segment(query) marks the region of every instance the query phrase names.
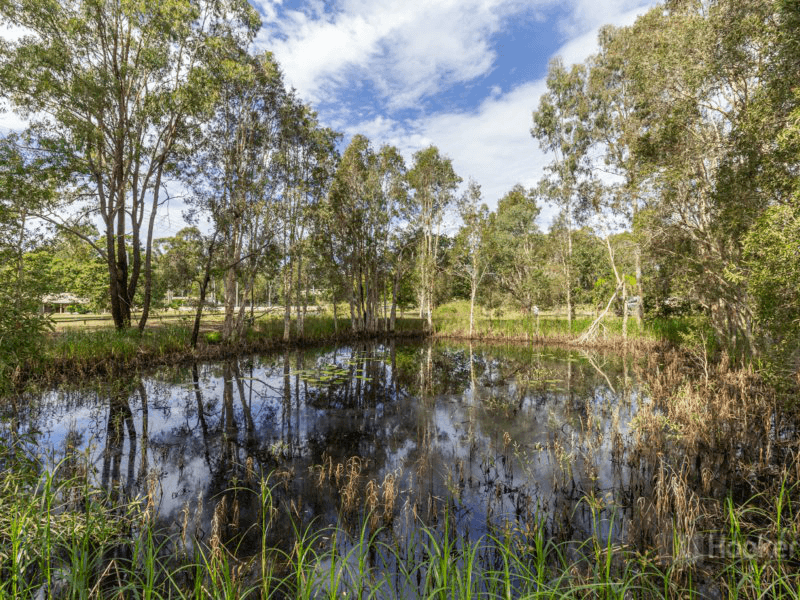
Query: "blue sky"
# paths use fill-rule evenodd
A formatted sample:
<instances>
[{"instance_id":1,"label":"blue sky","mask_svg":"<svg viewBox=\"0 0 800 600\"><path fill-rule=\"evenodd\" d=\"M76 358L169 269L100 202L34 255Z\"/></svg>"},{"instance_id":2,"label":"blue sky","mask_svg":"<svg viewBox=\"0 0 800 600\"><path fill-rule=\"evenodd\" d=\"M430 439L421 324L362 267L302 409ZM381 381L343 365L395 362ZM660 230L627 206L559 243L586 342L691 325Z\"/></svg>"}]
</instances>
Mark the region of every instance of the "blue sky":
<instances>
[{"instance_id":1,"label":"blue sky","mask_svg":"<svg viewBox=\"0 0 800 600\"><path fill-rule=\"evenodd\" d=\"M256 41L256 50L272 50L283 70L286 82L318 111L321 123L345 133L345 143L358 132L367 135L376 146L387 142L398 147L410 165L413 152L433 144L452 159L456 172L466 181L471 177L481 184L484 198L490 207L517 182L530 187L539 180L549 159L530 135L531 115L545 89L547 66L552 57L561 56L566 64L582 61L596 50L597 31L603 24L628 25L655 3L651 0L250 0L262 15L263 27ZM179 201L159 213L159 235L169 235L184 226ZM0 129L21 129L25 124L15 114L0 112ZM544 227L552 217L553 210L546 208L539 219ZM0 34L14 37L7 29Z\"/></svg>"}]
</instances>

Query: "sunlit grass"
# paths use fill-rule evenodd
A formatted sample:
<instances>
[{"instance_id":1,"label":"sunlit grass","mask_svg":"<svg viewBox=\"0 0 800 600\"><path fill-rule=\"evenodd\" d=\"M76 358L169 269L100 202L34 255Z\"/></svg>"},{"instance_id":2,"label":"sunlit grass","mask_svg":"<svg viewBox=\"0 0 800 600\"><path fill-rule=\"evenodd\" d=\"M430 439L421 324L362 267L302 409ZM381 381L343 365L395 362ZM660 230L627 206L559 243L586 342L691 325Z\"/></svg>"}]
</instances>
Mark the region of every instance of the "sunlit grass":
<instances>
[{"instance_id":1,"label":"sunlit grass","mask_svg":"<svg viewBox=\"0 0 800 600\"><path fill-rule=\"evenodd\" d=\"M490 310L476 307L473 337L479 339L495 339L572 341L589 328L596 317L589 307L578 307L570 327L564 311L543 311L537 316L512 309L502 309ZM634 339L664 341L681 344L682 336L694 326L693 318L651 318L643 320L642 327L631 314L627 323L627 337ZM465 301L452 301L437 308L434 314L435 332L440 335L459 337L469 337L469 303ZM598 329L597 340L620 340L623 335L623 317L608 314Z\"/></svg>"},{"instance_id":2,"label":"sunlit grass","mask_svg":"<svg viewBox=\"0 0 800 600\"><path fill-rule=\"evenodd\" d=\"M211 359L249 351L257 352L271 349L283 344L284 323L282 315L270 314L258 316L247 330L245 339L232 344L222 343L220 314L203 319L198 349L190 348L191 324L187 319L180 323L163 323L155 322L141 333L134 327L123 331L116 331L112 326L84 328L72 327L57 331L47 336L40 355L24 367L26 381L32 379L55 381L96 374L112 373L119 368L135 368L175 362L188 358ZM296 320L292 319L290 344L311 344L348 340L354 337L349 320L340 318L335 323L332 316L309 314L304 320L302 332L298 329ZM422 335L424 322L415 318L397 319L395 335Z\"/></svg>"},{"instance_id":3,"label":"sunlit grass","mask_svg":"<svg viewBox=\"0 0 800 600\"><path fill-rule=\"evenodd\" d=\"M120 331L110 328L99 330L73 330L65 331L51 337L48 347L48 354L58 357L69 357L78 359L101 355L124 359L132 356L143 348L164 352L181 348L189 341L188 328L181 326L172 325L147 329L142 333L135 329Z\"/></svg>"}]
</instances>

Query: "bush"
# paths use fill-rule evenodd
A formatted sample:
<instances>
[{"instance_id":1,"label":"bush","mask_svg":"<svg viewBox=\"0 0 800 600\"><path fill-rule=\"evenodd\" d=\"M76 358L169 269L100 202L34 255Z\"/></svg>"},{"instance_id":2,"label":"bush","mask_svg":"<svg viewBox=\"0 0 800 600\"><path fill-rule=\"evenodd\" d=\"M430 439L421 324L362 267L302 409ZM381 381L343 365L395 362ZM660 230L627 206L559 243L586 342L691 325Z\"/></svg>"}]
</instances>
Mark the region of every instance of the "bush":
<instances>
[{"instance_id":1,"label":"bush","mask_svg":"<svg viewBox=\"0 0 800 600\"><path fill-rule=\"evenodd\" d=\"M15 297L8 293L0 292L0 396L9 392L19 380L27 363L40 355L46 332L52 329L52 323L49 316L38 312L38 303L28 298Z\"/></svg>"},{"instance_id":2,"label":"bush","mask_svg":"<svg viewBox=\"0 0 800 600\"><path fill-rule=\"evenodd\" d=\"M217 344L222 341L222 337L221 332L216 331L206 333L204 337L206 342L210 344Z\"/></svg>"}]
</instances>

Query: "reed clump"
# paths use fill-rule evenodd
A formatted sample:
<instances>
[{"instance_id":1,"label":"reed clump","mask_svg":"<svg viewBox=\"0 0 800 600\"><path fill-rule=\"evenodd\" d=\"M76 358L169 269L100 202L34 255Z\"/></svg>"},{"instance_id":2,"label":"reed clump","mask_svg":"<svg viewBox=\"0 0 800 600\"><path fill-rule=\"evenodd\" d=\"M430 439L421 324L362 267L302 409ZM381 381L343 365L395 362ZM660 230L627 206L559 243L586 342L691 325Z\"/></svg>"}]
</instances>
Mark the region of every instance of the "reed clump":
<instances>
[{"instance_id":1,"label":"reed clump","mask_svg":"<svg viewBox=\"0 0 800 600\"><path fill-rule=\"evenodd\" d=\"M0 461L0 598L78 597L85 598L311 598L320 597L447 598L681 598L706 596L724 598L795 598L800 591L800 490L795 416L753 370L735 368L726 360L705 367L675 352L644 357L636 368L645 387L628 444L621 438L619 412L586 400L573 408L579 419L544 444L524 449L506 429L486 456L488 502L485 522L488 533L476 539L463 524L471 517L458 509L467 474L462 460L453 463L449 498L440 497L418 484L438 469L423 441L412 473L372 473L368 459L358 456L336 460L328 456L308 471L308 481L317 487L329 487L336 499L336 524L324 528L307 510L310 500L292 486L301 475L287 469L261 474L252 456L236 468L236 484L222 493L185 504L171 527L160 520L158 478L150 473L141 498L124 498L118 488L98 490L87 459L71 451L61 462L38 461L21 440L2 446ZM551 488L591 514L591 531L582 539L560 529L559 517L519 490L514 512L504 512L503 469L524 456L557 465ZM595 490L597 459L605 443L630 470L630 496L607 500ZM601 421L617 423L609 439L605 437ZM420 490L400 490L401 482L416 480ZM485 408L491 419L501 414L491 401ZM616 507L626 511L624 531L615 514ZM565 528L578 509L569 504Z\"/></svg>"},{"instance_id":2,"label":"reed clump","mask_svg":"<svg viewBox=\"0 0 800 600\"><path fill-rule=\"evenodd\" d=\"M399 492L399 472L387 472L380 484L376 479L367 477L363 474L367 461L363 457L353 456L342 462L334 463L330 455L324 455L322 463L309 468L310 475L317 488L329 486L335 491L340 500L339 508L341 517L367 516L372 529L379 527L381 523L390 524L394 518L395 507Z\"/></svg>"},{"instance_id":3,"label":"reed clump","mask_svg":"<svg viewBox=\"0 0 800 600\"><path fill-rule=\"evenodd\" d=\"M633 443L627 453L634 473L652 473L653 492L635 499L630 538L640 547L656 547L671 586L688 585L699 578L715 582L726 597L757 598L769 593L779 597L798 587L794 571L800 558L797 518L799 503L794 499L787 504L787 495L800 492L797 437L799 429L798 416L751 366L735 368L724 354L718 362L710 363L676 350L648 357L639 367L638 376L648 393L635 418Z\"/></svg>"}]
</instances>

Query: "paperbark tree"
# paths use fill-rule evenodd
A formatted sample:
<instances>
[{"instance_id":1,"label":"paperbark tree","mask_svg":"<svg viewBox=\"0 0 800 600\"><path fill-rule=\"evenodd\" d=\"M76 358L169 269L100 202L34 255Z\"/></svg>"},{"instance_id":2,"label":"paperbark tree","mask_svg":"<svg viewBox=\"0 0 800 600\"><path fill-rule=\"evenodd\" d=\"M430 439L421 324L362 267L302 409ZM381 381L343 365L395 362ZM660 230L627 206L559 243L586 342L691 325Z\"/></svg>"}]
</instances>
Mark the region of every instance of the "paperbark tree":
<instances>
[{"instance_id":1,"label":"paperbark tree","mask_svg":"<svg viewBox=\"0 0 800 600\"><path fill-rule=\"evenodd\" d=\"M239 339L244 332L245 310L238 298L248 296L253 288L256 275L264 266L277 234L276 201L281 184L279 168L273 159L280 146L282 133L282 110L286 95L278 65L269 53L251 57L242 49L235 49L221 64L219 88L220 100L209 123L202 129L202 138L192 159L197 167L189 170L198 208L210 216L216 236L217 259L223 271L225 315L222 334L225 341Z\"/></svg>"},{"instance_id":2,"label":"paperbark tree","mask_svg":"<svg viewBox=\"0 0 800 600\"><path fill-rule=\"evenodd\" d=\"M342 269L351 311L352 327L354 331L377 332L380 328L381 301L387 291L392 263L390 253L395 224L407 208L407 196L404 184L404 162L398 151L394 147L384 146L376 154L366 136L356 135L342 156L333 181L326 207L327 231L331 238L329 246L334 253L329 258Z\"/></svg>"},{"instance_id":3,"label":"paperbark tree","mask_svg":"<svg viewBox=\"0 0 800 600\"><path fill-rule=\"evenodd\" d=\"M642 17L629 29L630 51L635 58L627 63L626 71L641 123L635 154L639 170L647 175L658 194L658 201L653 207L652 223L656 230L651 250L672 257L690 282L693 295L705 307L719 340L731 350L745 355L752 349L752 312L746 288L729 276L741 262L741 238L770 201L769 196L746 182L753 177L730 177L746 163L747 151L736 143L737 129L753 108L753 96L762 78L772 68L763 59L770 55L767 32L772 28L770 2L719 0L702 7L701 3L673 2L664 10L653 10Z\"/></svg>"},{"instance_id":4,"label":"paperbark tree","mask_svg":"<svg viewBox=\"0 0 800 600\"><path fill-rule=\"evenodd\" d=\"M278 211L279 236L282 255L282 276L284 308L284 323L283 340L288 341L291 336L291 306L295 305L297 312L297 335L303 336L305 306L308 293L308 281L303 258L307 254L313 237L308 230L317 211L316 207L326 196L338 159L336 144L340 134L330 129L321 127L314 112L292 95L284 107L282 119L284 130L276 160L279 164L283 185Z\"/></svg>"},{"instance_id":5,"label":"paperbark tree","mask_svg":"<svg viewBox=\"0 0 800 600\"><path fill-rule=\"evenodd\" d=\"M642 129L641 115L638 111L632 82L628 75L630 63L636 60L635 41L627 28L618 29L608 26L600 31L600 52L587 61L590 69L588 87L592 107L592 138L602 147L604 163L600 169L617 177L619 182L608 188L611 193L606 195L606 210L612 211L623 218L622 226L634 232L635 282L638 299L635 311L636 320L641 329L643 316L644 292L642 277L642 248L648 236L639 223L638 213L645 205L647 187L635 154L636 143Z\"/></svg>"},{"instance_id":6,"label":"paperbark tree","mask_svg":"<svg viewBox=\"0 0 800 600\"><path fill-rule=\"evenodd\" d=\"M473 336L475 304L479 287L488 273L496 250L491 232L491 222L488 208L481 200L481 194L480 185L471 179L468 188L458 203L458 210L463 222L463 226L456 236L454 252L456 259L456 264L453 271L456 276L466 279L470 288L470 302L469 337Z\"/></svg>"}]
</instances>

